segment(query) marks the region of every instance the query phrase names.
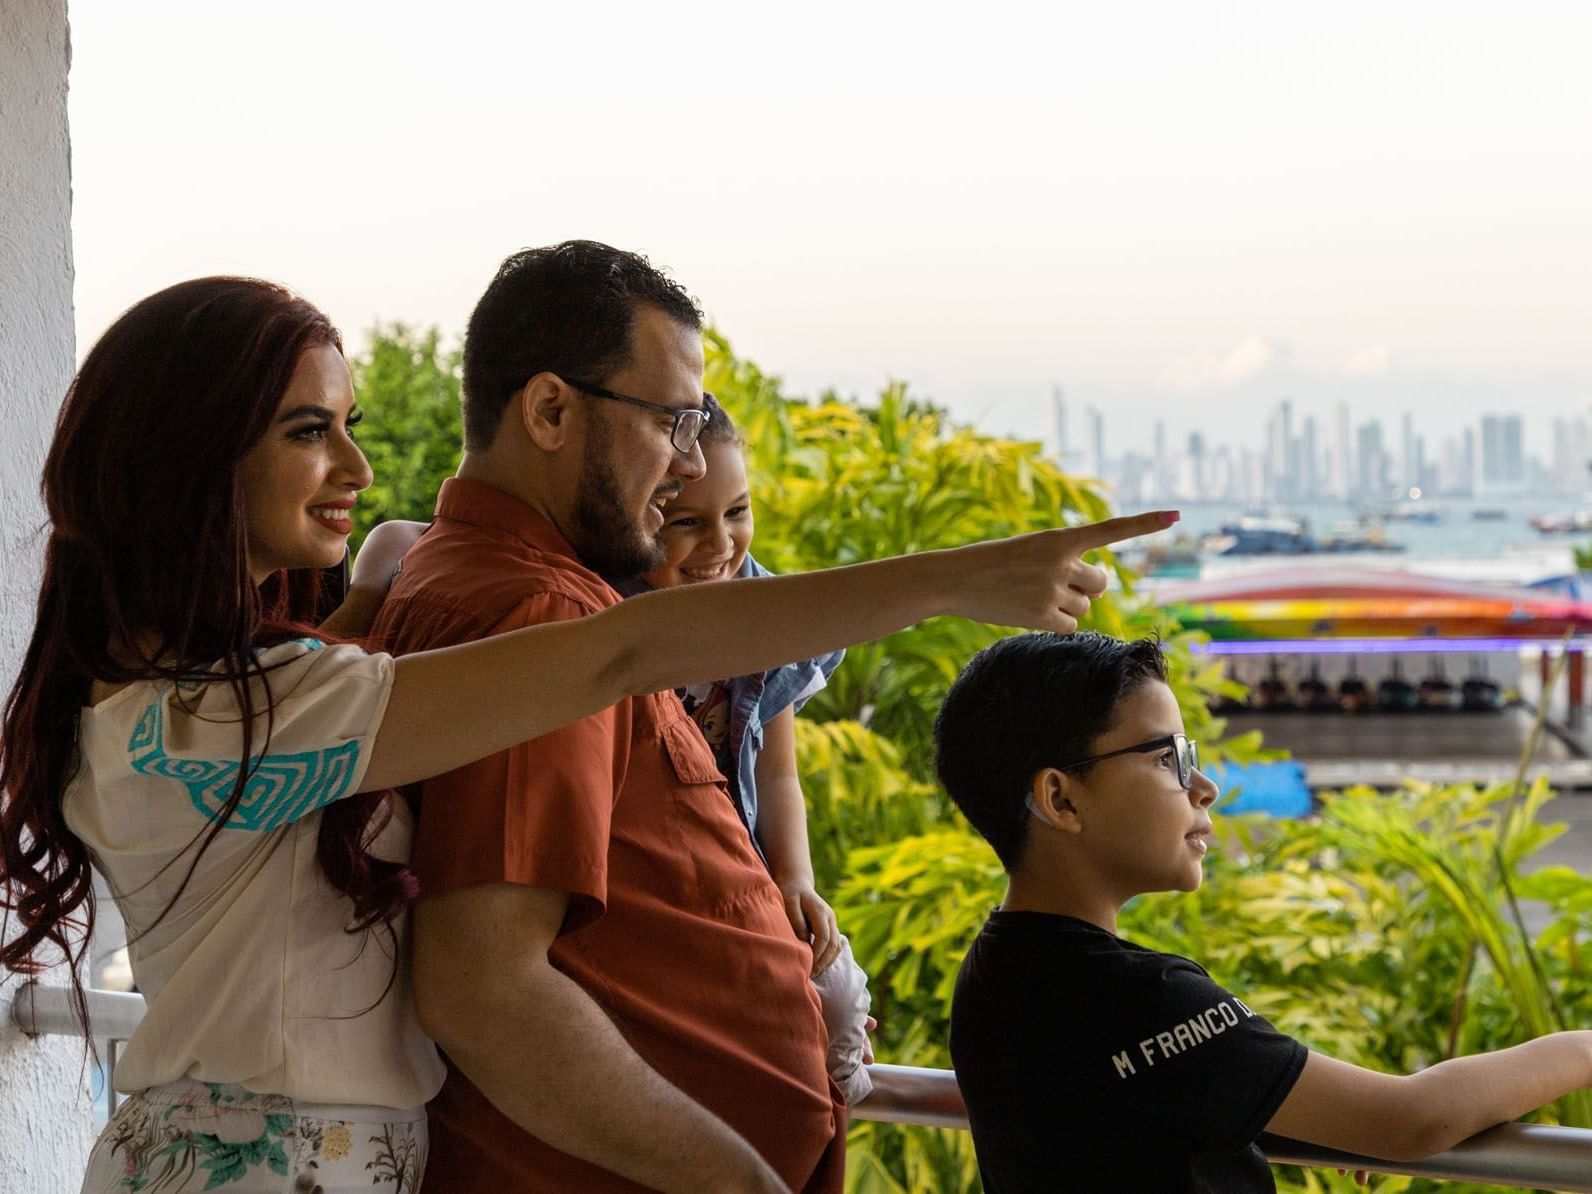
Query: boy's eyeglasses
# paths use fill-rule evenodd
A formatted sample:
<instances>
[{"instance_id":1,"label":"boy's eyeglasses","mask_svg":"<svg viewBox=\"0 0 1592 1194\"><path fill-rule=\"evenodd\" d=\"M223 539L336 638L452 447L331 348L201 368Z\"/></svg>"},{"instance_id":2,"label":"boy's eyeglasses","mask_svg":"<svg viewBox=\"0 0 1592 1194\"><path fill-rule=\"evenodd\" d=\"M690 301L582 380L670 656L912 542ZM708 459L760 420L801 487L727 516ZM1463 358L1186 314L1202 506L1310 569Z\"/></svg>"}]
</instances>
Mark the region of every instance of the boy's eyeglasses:
<instances>
[{"instance_id":1,"label":"boy's eyeglasses","mask_svg":"<svg viewBox=\"0 0 1592 1194\"><path fill-rule=\"evenodd\" d=\"M676 407L639 399L614 392L603 387L565 377L564 382L587 396L620 402L671 416L675 420L670 435L671 445L680 453L690 453L711 416L711 412L704 407ZM704 400L709 396L704 392Z\"/></svg>"},{"instance_id":2,"label":"boy's eyeglasses","mask_svg":"<svg viewBox=\"0 0 1592 1194\"><path fill-rule=\"evenodd\" d=\"M1132 753L1146 753L1171 747L1175 755L1179 784L1186 790L1190 788L1194 772L1199 768L1197 743L1182 734L1173 734L1154 739L1147 742L1058 766L1056 770L1067 771L1115 757Z\"/></svg>"}]
</instances>

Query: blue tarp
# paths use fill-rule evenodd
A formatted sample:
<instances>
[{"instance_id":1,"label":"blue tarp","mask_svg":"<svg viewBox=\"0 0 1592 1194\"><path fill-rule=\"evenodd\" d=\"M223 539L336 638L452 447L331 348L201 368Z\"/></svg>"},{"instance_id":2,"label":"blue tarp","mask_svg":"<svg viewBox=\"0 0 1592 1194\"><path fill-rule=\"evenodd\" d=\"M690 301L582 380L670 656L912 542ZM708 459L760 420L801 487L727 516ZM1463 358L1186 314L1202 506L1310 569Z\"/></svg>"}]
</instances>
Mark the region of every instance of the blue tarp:
<instances>
[{"instance_id":1,"label":"blue tarp","mask_svg":"<svg viewBox=\"0 0 1592 1194\"><path fill-rule=\"evenodd\" d=\"M1290 760L1247 764L1214 764L1204 769L1223 794L1215 807L1216 814L1264 813L1274 817L1302 817L1312 812L1312 800L1301 763Z\"/></svg>"}]
</instances>

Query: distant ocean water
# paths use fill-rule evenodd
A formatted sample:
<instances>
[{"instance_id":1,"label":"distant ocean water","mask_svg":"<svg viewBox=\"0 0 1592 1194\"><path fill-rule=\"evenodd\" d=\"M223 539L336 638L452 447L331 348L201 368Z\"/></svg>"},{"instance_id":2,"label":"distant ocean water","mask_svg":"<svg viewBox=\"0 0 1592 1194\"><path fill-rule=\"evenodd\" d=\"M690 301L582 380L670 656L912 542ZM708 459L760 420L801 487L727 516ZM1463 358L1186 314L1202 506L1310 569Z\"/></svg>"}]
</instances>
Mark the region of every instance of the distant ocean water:
<instances>
[{"instance_id":1,"label":"distant ocean water","mask_svg":"<svg viewBox=\"0 0 1592 1194\"><path fill-rule=\"evenodd\" d=\"M1544 535L1529 525L1529 517L1558 514L1586 507L1572 497L1541 495L1495 499L1440 499L1421 502L1421 506L1442 512L1441 522L1388 519L1382 524L1387 541L1404 545L1403 555L1414 558L1495 558L1505 555L1537 555L1567 553L1571 547L1592 544L1592 534ZM1251 504L1216 502L1182 502L1178 507L1183 514L1180 523L1172 530L1145 541L1166 545L1182 535L1197 540L1246 513L1263 512ZM1341 526L1355 523L1367 507L1338 502L1306 502L1271 508L1306 520L1310 533L1319 538L1340 532ZM1502 518L1480 521L1472 516L1476 509L1502 511Z\"/></svg>"}]
</instances>

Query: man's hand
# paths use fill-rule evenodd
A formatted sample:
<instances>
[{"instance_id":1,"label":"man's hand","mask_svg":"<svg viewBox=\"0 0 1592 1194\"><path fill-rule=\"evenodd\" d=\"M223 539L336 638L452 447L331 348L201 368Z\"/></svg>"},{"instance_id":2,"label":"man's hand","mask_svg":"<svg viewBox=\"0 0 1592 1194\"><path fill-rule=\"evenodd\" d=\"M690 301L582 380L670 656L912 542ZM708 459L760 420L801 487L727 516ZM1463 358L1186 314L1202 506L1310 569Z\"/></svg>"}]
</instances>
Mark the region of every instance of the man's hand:
<instances>
[{"instance_id":1,"label":"man's hand","mask_svg":"<svg viewBox=\"0 0 1592 1194\"><path fill-rule=\"evenodd\" d=\"M1109 577L1103 568L1084 562L1084 554L1121 541L1164 530L1178 520L1176 511L1156 511L1070 528L1043 531L951 550L958 585L945 611L995 625L1020 626L1071 634L1089 611L1091 599L1105 593Z\"/></svg>"},{"instance_id":2,"label":"man's hand","mask_svg":"<svg viewBox=\"0 0 1592 1194\"><path fill-rule=\"evenodd\" d=\"M505 1116L548 1145L651 1188L676 1194L699 1194L706 1186L739 1194L789 1194L788 1187L743 1137L660 1075L636 1053L590 996L549 962L547 952L562 926L570 897L561 892L503 883L454 891L420 900L414 908L413 968L416 1003L422 1025L454 1063Z\"/></svg>"}]
</instances>

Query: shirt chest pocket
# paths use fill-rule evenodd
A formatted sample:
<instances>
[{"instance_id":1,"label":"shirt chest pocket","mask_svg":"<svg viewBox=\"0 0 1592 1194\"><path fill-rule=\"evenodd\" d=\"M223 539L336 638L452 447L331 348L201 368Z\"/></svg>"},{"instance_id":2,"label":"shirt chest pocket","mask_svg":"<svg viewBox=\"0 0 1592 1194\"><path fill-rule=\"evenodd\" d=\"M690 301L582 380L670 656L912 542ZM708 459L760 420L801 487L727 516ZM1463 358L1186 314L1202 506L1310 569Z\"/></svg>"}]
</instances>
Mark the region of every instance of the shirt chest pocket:
<instances>
[{"instance_id":1,"label":"shirt chest pocket","mask_svg":"<svg viewBox=\"0 0 1592 1194\"><path fill-rule=\"evenodd\" d=\"M673 776L682 785L721 784L724 780L710 748L695 725L687 718L679 718L662 726L659 731L663 749Z\"/></svg>"},{"instance_id":2,"label":"shirt chest pocket","mask_svg":"<svg viewBox=\"0 0 1592 1194\"><path fill-rule=\"evenodd\" d=\"M661 771L658 809L665 822L662 829L675 863L674 880L684 885L677 895L686 905L712 910L743 899L749 890L771 882L735 810L712 752L692 720L676 707L675 716L659 724L653 752Z\"/></svg>"}]
</instances>

